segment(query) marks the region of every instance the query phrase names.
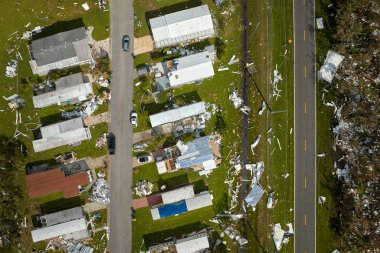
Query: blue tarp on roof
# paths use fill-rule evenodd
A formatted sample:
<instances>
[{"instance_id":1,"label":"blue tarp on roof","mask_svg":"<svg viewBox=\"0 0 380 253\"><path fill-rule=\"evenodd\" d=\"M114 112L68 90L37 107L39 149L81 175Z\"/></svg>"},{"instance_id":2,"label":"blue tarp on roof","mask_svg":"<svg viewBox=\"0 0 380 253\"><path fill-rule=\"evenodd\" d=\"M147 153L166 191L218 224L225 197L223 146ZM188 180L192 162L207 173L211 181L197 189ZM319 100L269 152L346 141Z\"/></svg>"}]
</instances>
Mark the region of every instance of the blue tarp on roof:
<instances>
[{"instance_id":1,"label":"blue tarp on roof","mask_svg":"<svg viewBox=\"0 0 380 253\"><path fill-rule=\"evenodd\" d=\"M168 204L158 207L159 215L160 213L160 218L163 218L172 216L183 213L188 211L185 200L180 201L175 203Z\"/></svg>"}]
</instances>

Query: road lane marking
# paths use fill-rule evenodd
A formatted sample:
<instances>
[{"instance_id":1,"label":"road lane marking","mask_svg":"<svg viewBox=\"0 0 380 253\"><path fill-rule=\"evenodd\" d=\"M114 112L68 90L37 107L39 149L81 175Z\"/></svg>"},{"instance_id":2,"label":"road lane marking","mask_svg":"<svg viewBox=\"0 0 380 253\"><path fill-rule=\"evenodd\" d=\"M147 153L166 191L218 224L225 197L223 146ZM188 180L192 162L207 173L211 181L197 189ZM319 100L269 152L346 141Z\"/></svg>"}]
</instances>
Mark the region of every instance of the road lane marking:
<instances>
[{"instance_id":1,"label":"road lane marking","mask_svg":"<svg viewBox=\"0 0 380 253\"><path fill-rule=\"evenodd\" d=\"M307 216L305 212L304 221L305 227L307 224Z\"/></svg>"},{"instance_id":2,"label":"road lane marking","mask_svg":"<svg viewBox=\"0 0 380 253\"><path fill-rule=\"evenodd\" d=\"M307 102L305 101L304 109L305 113L306 115L307 113Z\"/></svg>"},{"instance_id":3,"label":"road lane marking","mask_svg":"<svg viewBox=\"0 0 380 253\"><path fill-rule=\"evenodd\" d=\"M305 138L304 145L304 150L307 151L307 140Z\"/></svg>"},{"instance_id":4,"label":"road lane marking","mask_svg":"<svg viewBox=\"0 0 380 253\"><path fill-rule=\"evenodd\" d=\"M304 41L306 41L306 30L304 30Z\"/></svg>"},{"instance_id":5,"label":"road lane marking","mask_svg":"<svg viewBox=\"0 0 380 253\"><path fill-rule=\"evenodd\" d=\"M304 76L306 77L307 76L306 65L304 68Z\"/></svg>"},{"instance_id":6,"label":"road lane marking","mask_svg":"<svg viewBox=\"0 0 380 253\"><path fill-rule=\"evenodd\" d=\"M307 178L305 176L304 183L304 187L306 190L307 186Z\"/></svg>"}]
</instances>

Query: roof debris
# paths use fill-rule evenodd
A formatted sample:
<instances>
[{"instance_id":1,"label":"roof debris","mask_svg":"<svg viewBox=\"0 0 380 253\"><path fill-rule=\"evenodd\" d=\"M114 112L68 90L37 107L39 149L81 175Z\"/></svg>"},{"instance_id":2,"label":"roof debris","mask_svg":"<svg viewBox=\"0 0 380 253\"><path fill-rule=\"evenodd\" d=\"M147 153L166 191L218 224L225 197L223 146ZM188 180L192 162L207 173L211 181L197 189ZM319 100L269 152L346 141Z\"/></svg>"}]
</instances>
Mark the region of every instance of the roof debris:
<instances>
[{"instance_id":1,"label":"roof debris","mask_svg":"<svg viewBox=\"0 0 380 253\"><path fill-rule=\"evenodd\" d=\"M105 204L109 204L110 202L110 197L109 190L107 182L105 178L105 174L101 173L99 173L97 174L98 178L95 183L93 187L92 192L91 201Z\"/></svg>"},{"instance_id":2,"label":"roof debris","mask_svg":"<svg viewBox=\"0 0 380 253\"><path fill-rule=\"evenodd\" d=\"M153 188L153 184L147 180L142 180L138 182L137 183L134 189L135 189L136 195L140 196L139 197L151 195L152 193Z\"/></svg>"},{"instance_id":3,"label":"roof debris","mask_svg":"<svg viewBox=\"0 0 380 253\"><path fill-rule=\"evenodd\" d=\"M15 60L10 60L7 64L6 69L5 76L11 78L16 77L17 75L17 61Z\"/></svg>"},{"instance_id":4,"label":"roof debris","mask_svg":"<svg viewBox=\"0 0 380 253\"><path fill-rule=\"evenodd\" d=\"M234 105L234 106L236 109L241 107L243 104L243 100L242 98L238 96L237 91L237 89L233 89L235 90L229 95L229 99Z\"/></svg>"}]
</instances>

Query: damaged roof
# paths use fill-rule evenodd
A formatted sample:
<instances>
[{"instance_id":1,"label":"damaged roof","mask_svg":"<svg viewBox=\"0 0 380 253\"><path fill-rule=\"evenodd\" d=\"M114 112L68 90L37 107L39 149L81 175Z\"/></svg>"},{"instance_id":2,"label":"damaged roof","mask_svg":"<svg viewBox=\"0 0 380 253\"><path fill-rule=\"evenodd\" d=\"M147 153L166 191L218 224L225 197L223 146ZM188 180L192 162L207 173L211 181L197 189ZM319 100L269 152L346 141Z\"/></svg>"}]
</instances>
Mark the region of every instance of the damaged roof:
<instances>
[{"instance_id":1,"label":"damaged roof","mask_svg":"<svg viewBox=\"0 0 380 253\"><path fill-rule=\"evenodd\" d=\"M60 105L63 103L70 103L70 101L75 100L79 102L86 100L89 95L94 93L92 87L90 83L84 83L82 73L79 73L67 76L66 76L59 79L55 82L56 90L51 92L41 94L33 97L33 103L35 108L41 108L46 107L52 105Z\"/></svg>"},{"instance_id":2,"label":"damaged roof","mask_svg":"<svg viewBox=\"0 0 380 253\"><path fill-rule=\"evenodd\" d=\"M213 160L213 156L212 149L209 144L210 136L208 135L203 137L195 139L192 141L185 144L178 141L177 146L182 155L176 158L176 167L181 168L192 167L190 166L201 164L208 161Z\"/></svg>"},{"instance_id":3,"label":"damaged roof","mask_svg":"<svg viewBox=\"0 0 380 253\"><path fill-rule=\"evenodd\" d=\"M34 151L38 152L57 147L74 143L79 141L91 139L91 133L89 129L84 127L83 119L80 117L72 119L40 128L42 139L34 140L33 143Z\"/></svg>"},{"instance_id":4,"label":"damaged roof","mask_svg":"<svg viewBox=\"0 0 380 253\"><path fill-rule=\"evenodd\" d=\"M197 103L196 103L184 106L174 109L162 112L155 114L149 116L151 124L153 128L167 123L170 123L185 119L194 116L202 114L204 114L206 111L204 102L199 102Z\"/></svg>"}]
</instances>

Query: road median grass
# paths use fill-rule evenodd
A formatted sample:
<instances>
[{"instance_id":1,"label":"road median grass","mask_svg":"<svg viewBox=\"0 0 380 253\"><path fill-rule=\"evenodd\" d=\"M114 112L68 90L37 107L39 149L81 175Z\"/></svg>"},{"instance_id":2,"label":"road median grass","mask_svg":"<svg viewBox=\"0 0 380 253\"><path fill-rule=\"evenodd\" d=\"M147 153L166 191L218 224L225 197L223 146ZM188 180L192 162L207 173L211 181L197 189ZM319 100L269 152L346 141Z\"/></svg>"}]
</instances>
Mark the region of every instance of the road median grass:
<instances>
[{"instance_id":1,"label":"road median grass","mask_svg":"<svg viewBox=\"0 0 380 253\"><path fill-rule=\"evenodd\" d=\"M326 102L336 100L333 94L323 92L326 83L317 80L317 153L325 153L325 157L321 158L317 158L317 197L322 196L326 197L326 203L322 205L317 203L316 217L317 221L316 227L317 237L317 252L323 253L335 250L340 243L338 237L333 230L331 224L331 217L335 217L334 202L334 194L336 183L332 174L334 170L333 165L338 158L336 152L332 149L334 141L332 131L333 108L324 105L322 99L323 95ZM334 7L327 7L332 2L325 0L318 0L316 3L316 17L323 17L324 29L316 31L316 48L317 70L321 67L328 50L330 49L330 36L334 31L334 19L330 14L334 13Z\"/></svg>"},{"instance_id":2,"label":"road median grass","mask_svg":"<svg viewBox=\"0 0 380 253\"><path fill-rule=\"evenodd\" d=\"M250 28L249 38L250 60L254 63L255 71L251 74L256 85L250 79L250 104L253 109L253 117L250 121L249 145L261 134L261 139L254 155L250 152L247 160L251 163L263 160L266 168L259 182L268 193L273 191L276 202L273 209L267 209L266 204L267 194L265 194L256 207L256 211L249 215L249 226L247 232L249 237L252 241L251 252L274 251L275 249L272 238L272 226L276 223L280 223L284 227L286 223L293 223L293 186L294 182L293 143L293 47L292 40L293 36L292 15L288 15L293 12L292 1L269 0L264 2L255 0L248 2L248 8ZM276 68L283 79L276 85L280 92L280 97L274 96L274 72ZM281 252L293 252L293 239L281 248ZM267 110L262 115L258 114L264 99L268 102ZM261 97L261 92L265 98Z\"/></svg>"}]
</instances>

